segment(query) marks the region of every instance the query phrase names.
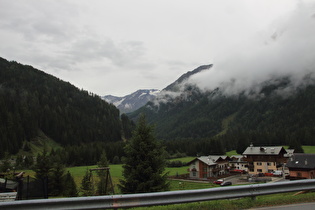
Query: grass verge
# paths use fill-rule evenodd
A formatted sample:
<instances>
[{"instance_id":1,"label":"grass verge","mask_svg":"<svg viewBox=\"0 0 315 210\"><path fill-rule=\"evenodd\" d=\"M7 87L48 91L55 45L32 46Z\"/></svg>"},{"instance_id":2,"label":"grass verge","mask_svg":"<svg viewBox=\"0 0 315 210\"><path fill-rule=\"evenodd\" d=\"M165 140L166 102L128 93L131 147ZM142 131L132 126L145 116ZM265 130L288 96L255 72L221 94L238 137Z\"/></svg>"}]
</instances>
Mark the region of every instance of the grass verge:
<instances>
[{"instance_id":1,"label":"grass verge","mask_svg":"<svg viewBox=\"0 0 315 210\"><path fill-rule=\"evenodd\" d=\"M258 196L255 201L251 198L232 199L226 200L219 200L200 202L195 202L191 203L168 205L162 206L158 206L135 208L138 210L146 209L155 210L196 210L206 210L210 209L217 210L225 210L246 209L263 207L272 206L285 205L298 203L311 202L315 202L315 192L310 193L295 195L295 193L286 193L270 195L262 196Z\"/></svg>"}]
</instances>

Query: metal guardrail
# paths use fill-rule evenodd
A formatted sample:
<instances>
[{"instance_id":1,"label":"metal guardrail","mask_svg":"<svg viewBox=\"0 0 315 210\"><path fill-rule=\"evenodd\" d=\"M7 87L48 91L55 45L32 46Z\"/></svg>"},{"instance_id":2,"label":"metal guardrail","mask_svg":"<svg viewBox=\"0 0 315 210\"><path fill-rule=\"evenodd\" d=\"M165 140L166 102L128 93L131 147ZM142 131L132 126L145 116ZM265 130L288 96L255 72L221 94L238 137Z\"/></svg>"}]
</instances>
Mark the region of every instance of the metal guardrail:
<instances>
[{"instance_id":1,"label":"metal guardrail","mask_svg":"<svg viewBox=\"0 0 315 210\"><path fill-rule=\"evenodd\" d=\"M131 194L119 195L86 197L68 198L52 199L30 200L22 201L4 202L0 203L0 209L4 209L8 210L12 209L16 210L21 209L25 210L30 209L34 210L37 209L101 209L124 208L147 206L162 205L183 203L203 201L248 197L252 197L269 194L281 193L305 190L315 190L315 180L301 180L297 181L289 181L273 183L248 185L223 187L205 189L161 192L153 193Z\"/></svg>"}]
</instances>

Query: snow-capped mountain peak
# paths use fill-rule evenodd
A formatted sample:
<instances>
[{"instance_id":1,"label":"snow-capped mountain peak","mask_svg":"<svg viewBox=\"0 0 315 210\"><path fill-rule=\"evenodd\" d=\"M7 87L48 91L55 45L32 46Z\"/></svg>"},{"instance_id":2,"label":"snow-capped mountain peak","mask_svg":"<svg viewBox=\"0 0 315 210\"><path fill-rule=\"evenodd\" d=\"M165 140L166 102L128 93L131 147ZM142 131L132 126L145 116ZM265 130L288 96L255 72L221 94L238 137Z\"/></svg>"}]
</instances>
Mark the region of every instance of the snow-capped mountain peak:
<instances>
[{"instance_id":1,"label":"snow-capped mountain peak","mask_svg":"<svg viewBox=\"0 0 315 210\"><path fill-rule=\"evenodd\" d=\"M114 105L119 109L121 113L126 113L134 111L141 107L145 105L148 101L153 100L160 91L156 89L140 89L135 92L128 95L122 97L118 97L110 95L103 96L102 99Z\"/></svg>"}]
</instances>

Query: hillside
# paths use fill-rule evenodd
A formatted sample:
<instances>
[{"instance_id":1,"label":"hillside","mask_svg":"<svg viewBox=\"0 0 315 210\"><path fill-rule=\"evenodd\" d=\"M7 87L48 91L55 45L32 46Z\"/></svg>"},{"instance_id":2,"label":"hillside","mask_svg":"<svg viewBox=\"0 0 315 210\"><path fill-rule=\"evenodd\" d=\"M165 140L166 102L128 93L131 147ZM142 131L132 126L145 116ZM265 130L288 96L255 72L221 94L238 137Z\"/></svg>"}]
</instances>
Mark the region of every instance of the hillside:
<instances>
[{"instance_id":1,"label":"hillside","mask_svg":"<svg viewBox=\"0 0 315 210\"><path fill-rule=\"evenodd\" d=\"M20 64L14 61L10 62L0 57L0 146L0 157L3 156L4 152L15 153L22 147L24 141L29 141L37 136L40 131L45 135L63 146L84 143L118 141L122 139L123 132L126 133L131 131L123 131L126 126L126 122L121 122L119 111L115 106L107 103L98 96L79 89L69 83L47 74L30 66ZM129 122L129 118L125 118Z\"/></svg>"},{"instance_id":2,"label":"hillside","mask_svg":"<svg viewBox=\"0 0 315 210\"><path fill-rule=\"evenodd\" d=\"M278 145L289 144L293 142L298 142L304 145L315 145L315 140L313 137L315 134L315 88L313 79L309 75L304 77L303 82L300 86L294 86L294 81L289 77L276 78L262 83L259 92L249 91L233 95L227 95L222 92L220 88L210 91L201 91L197 86L192 84L184 86L183 91L170 94L149 103L145 106L134 112L129 114L129 118L136 119L141 112L146 114L149 122L155 125L158 138L168 140L190 139L191 144L198 139L213 138L221 140L227 150L234 149L240 144L247 145L251 142L257 145Z\"/></svg>"}]
</instances>

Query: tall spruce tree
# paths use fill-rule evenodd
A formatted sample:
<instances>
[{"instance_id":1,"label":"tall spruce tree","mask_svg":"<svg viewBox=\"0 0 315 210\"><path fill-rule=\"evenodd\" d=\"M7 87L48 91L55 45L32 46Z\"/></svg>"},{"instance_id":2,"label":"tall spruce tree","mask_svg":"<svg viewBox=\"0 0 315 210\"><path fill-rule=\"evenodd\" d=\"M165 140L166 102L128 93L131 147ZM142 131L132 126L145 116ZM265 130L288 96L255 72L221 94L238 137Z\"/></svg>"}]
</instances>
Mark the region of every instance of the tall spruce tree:
<instances>
[{"instance_id":1,"label":"tall spruce tree","mask_svg":"<svg viewBox=\"0 0 315 210\"><path fill-rule=\"evenodd\" d=\"M50 194L55 196L60 195L61 195L64 189L65 181L65 167L61 162L61 160L57 160L56 162L52 164L52 167L49 176L48 181L49 179L49 190Z\"/></svg>"},{"instance_id":2,"label":"tall spruce tree","mask_svg":"<svg viewBox=\"0 0 315 210\"><path fill-rule=\"evenodd\" d=\"M153 134L153 127L147 124L146 121L145 115L141 115L136 128L131 139L128 142L124 149L125 149L126 156L124 159L123 171L123 175L124 179L120 181L119 187L122 193L140 193L153 192L164 191L169 189L169 184L167 181L167 175L168 174L164 173L166 162L164 156L164 150L158 142Z\"/></svg>"},{"instance_id":3,"label":"tall spruce tree","mask_svg":"<svg viewBox=\"0 0 315 210\"><path fill-rule=\"evenodd\" d=\"M36 163L34 166L34 167L33 171L35 171L35 175L36 179L43 179L48 178L50 172L52 168L51 160L47 152L47 150L45 147L44 150L42 154L38 154L37 156Z\"/></svg>"},{"instance_id":4,"label":"tall spruce tree","mask_svg":"<svg viewBox=\"0 0 315 210\"><path fill-rule=\"evenodd\" d=\"M65 177L65 184L64 188L63 195L67 197L76 197L78 196L78 192L76 184L72 176L69 171L68 171Z\"/></svg>"},{"instance_id":5,"label":"tall spruce tree","mask_svg":"<svg viewBox=\"0 0 315 210\"><path fill-rule=\"evenodd\" d=\"M85 174L81 182L81 190L84 196L90 196L94 194L94 187L92 182L91 181L91 174L88 169L87 169Z\"/></svg>"}]
</instances>

